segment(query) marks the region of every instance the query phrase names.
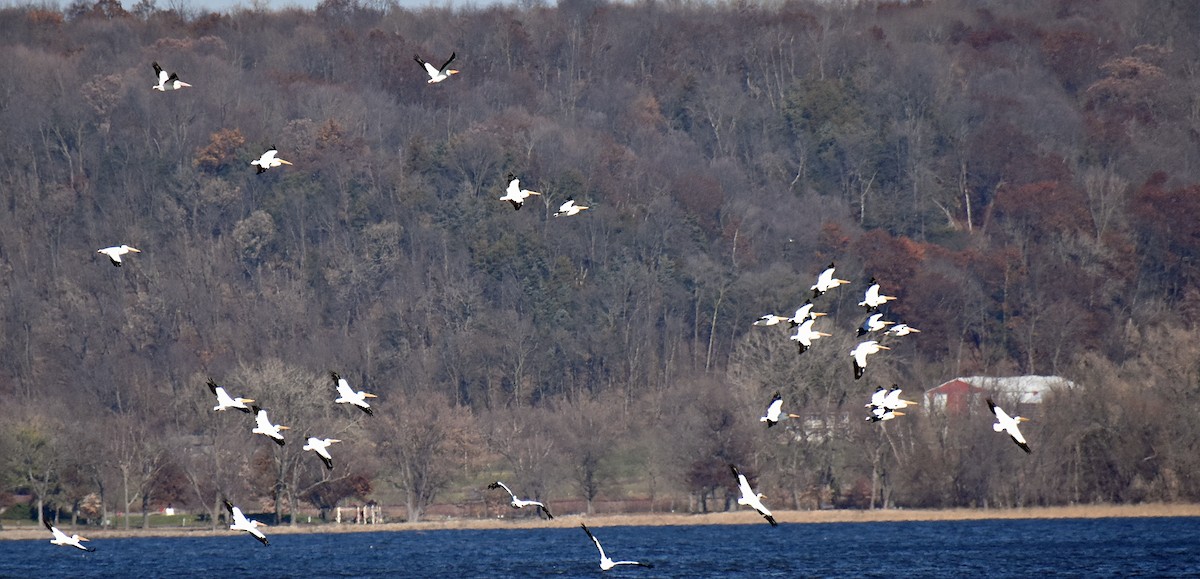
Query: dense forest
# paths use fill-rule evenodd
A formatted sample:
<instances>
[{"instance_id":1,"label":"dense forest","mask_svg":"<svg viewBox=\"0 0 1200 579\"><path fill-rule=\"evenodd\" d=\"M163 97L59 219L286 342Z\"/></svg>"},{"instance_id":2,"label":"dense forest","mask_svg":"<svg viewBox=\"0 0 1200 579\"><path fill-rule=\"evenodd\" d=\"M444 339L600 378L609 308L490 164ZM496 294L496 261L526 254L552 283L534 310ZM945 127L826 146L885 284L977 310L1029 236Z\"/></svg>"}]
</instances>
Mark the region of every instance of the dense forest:
<instances>
[{"instance_id":1,"label":"dense forest","mask_svg":"<svg viewBox=\"0 0 1200 579\"><path fill-rule=\"evenodd\" d=\"M734 463L781 509L1038 505L1200 500L1200 330L1200 11L1185 0L730 2L564 0L456 10L328 0L312 11L245 9L224 13L80 0L63 8L42 4L0 8L0 508L30 497L35 508L95 524L117 512L149 513L167 504L215 516L224 497L278 517L379 500L396 519L417 520L433 505L480 517L508 513L507 496L485 487L496 479L569 512L626 508L729 509ZM1059 375L1075 383L1025 411L1030 456L993 431L986 404L959 415L923 405L896 420L870 424L863 406L877 386L900 385L911 398L956 376ZM853 378L849 353L864 314L857 304L871 276L893 297L885 315L920 329L873 357L862 381ZM830 261L849 283L816 299L825 336L801 355L784 329L751 325L763 313L791 314ZM250 432L254 418L233 410L214 413L208 378L270 410L273 421L292 426L282 447ZM333 402L332 370L377 397L372 416ZM518 211L500 200L511 172L540 193ZM332 471L300 448L306 435L335 437ZM776 390L797 418L767 429L757 420ZM433 85L412 55L440 64L453 52L459 74ZM293 164L258 174L249 163L271 146ZM115 269L96 249L125 243L143 250ZM193 87L156 92L152 61ZM567 198L591 208L575 217L552 216Z\"/></svg>"}]
</instances>

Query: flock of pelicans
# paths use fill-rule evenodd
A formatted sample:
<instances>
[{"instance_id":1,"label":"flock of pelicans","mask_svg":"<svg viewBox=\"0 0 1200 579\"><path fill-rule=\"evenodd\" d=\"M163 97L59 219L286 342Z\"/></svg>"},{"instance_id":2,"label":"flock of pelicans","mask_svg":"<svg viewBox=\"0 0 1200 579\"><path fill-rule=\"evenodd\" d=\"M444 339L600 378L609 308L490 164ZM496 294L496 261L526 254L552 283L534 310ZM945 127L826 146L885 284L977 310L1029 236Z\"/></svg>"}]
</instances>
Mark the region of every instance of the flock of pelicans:
<instances>
[{"instance_id":1,"label":"flock of pelicans","mask_svg":"<svg viewBox=\"0 0 1200 579\"><path fill-rule=\"evenodd\" d=\"M758 326L771 326L786 322L796 331L789 338L797 343L801 354L807 351L818 338L832 335L813 328L817 319L828 314L814 311L812 300L835 288L851 282L835 277L835 265L831 263L818 276L816 283L810 287L814 294L790 317L773 314L763 315L753 323ZM921 331L906 324L882 319L885 315L877 310L897 297L881 294L880 284L872 277L859 305L867 311L868 317L857 329L857 336L861 337L873 333L881 333L886 337L902 337ZM888 421L905 414L900 410L917 402L901 399L901 389L894 383L891 388L878 387L864 406L870 410L866 420L873 422ZM1015 443L1027 453L1032 452L1019 429L1019 423L1028 419L1018 416L1010 416L989 398L986 402L997 421L993 426L995 432L1006 432ZM854 378L858 380L864 375L868 356L890 348L873 339L866 339L850 351ZM782 394L776 392L760 420L770 427L783 418L798 418L798 415L783 412Z\"/></svg>"},{"instance_id":2,"label":"flock of pelicans","mask_svg":"<svg viewBox=\"0 0 1200 579\"><path fill-rule=\"evenodd\" d=\"M763 315L753 324L757 326L774 326L785 322L796 331L790 337L803 355L817 339L832 335L814 328L815 321L828 314L813 311L813 300L850 281L836 278L832 262L811 286L812 296L789 317L772 314ZM255 416L255 425L251 433L264 435L280 446L285 444L283 432L290 427L273 423L254 399L233 396L209 378L207 386L218 402L213 411L236 409ZM873 277L860 304L870 314L857 331L858 337L874 333L889 337L900 337L921 331L905 324L884 320L878 309L897 297L882 294L879 284ZM916 403L900 398L901 390L895 384L889 390L879 386L865 406L870 410L866 420L874 422L888 421L904 414L900 410ZM770 510L762 503L763 494L755 492L744 474L734 465L729 466L739 490L738 505L752 507L772 526L778 525ZM377 395L352 389L348 382L335 372L329 372L338 396L334 403L353 405L370 416L373 411L368 399ZM992 426L996 432L1005 432L1027 453L1031 451L1017 426L1024 418L1010 416L988 398L988 406L998 421ZM270 543L260 528L264 524L249 518L236 506L227 500L223 500L230 517L230 530L245 531L266 546ZM866 370L867 357L889 348L874 339L866 339L852 350L854 380L860 379ZM519 211L526 200L542 193L521 188L519 179L510 173L507 177L508 186L499 200L508 202ZM511 497L510 506L515 509L534 507L549 520L554 518L545 503L530 499L521 499L501 480L487 485L490 490L502 488ZM341 440L309 436L302 450L315 452L327 469L333 469L333 459L328 447ZM439 68L417 56L413 58L429 75L428 83L440 83L460 71L448 68L456 56L453 52L449 59ZM165 92L192 86L154 62L153 66L158 82L152 89ZM776 392L760 420L769 428L785 418L799 418L796 414L784 413L782 396ZM89 540L76 534L68 536L45 519L44 524L53 535L52 544L73 547L87 551L96 550L82 544ZM279 157L277 148L273 146L249 164L260 173L292 163ZM652 567L646 563L635 561L615 561L607 556L599 541L586 525L580 525L599 551L601 570L623 565ZM124 244L97 250L119 268L123 263L123 256L141 252L136 248ZM574 216L589 208L568 198L553 216Z\"/></svg>"}]
</instances>

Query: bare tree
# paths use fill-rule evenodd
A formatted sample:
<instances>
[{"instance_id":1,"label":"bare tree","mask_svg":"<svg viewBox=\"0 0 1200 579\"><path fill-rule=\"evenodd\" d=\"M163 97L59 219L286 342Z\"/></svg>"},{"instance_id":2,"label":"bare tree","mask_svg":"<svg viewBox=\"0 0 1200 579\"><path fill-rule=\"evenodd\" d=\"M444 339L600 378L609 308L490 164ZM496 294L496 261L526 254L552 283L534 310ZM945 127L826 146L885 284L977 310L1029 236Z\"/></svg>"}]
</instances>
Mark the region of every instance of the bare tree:
<instances>
[{"instance_id":1,"label":"bare tree","mask_svg":"<svg viewBox=\"0 0 1200 579\"><path fill-rule=\"evenodd\" d=\"M444 395L423 392L420 396L397 396L390 400L388 412L377 412L367 427L374 436L382 477L404 493L408 522L419 521L424 511L479 455L482 449L482 440L471 411L464 407L451 405Z\"/></svg>"}]
</instances>

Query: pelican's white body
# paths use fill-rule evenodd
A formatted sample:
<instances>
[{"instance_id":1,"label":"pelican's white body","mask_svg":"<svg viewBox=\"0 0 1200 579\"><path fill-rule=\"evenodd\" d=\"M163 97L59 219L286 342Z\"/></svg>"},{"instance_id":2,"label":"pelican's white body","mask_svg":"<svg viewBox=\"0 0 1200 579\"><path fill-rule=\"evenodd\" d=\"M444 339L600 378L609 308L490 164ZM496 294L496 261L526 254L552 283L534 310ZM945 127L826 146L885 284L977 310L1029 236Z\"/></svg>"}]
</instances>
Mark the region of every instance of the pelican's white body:
<instances>
[{"instance_id":1,"label":"pelican's white body","mask_svg":"<svg viewBox=\"0 0 1200 579\"><path fill-rule=\"evenodd\" d=\"M514 209L519 210L527 198L534 195L541 195L541 193L536 191L528 190L520 188L519 179L510 176L510 180L506 190L505 195L500 198L500 200L510 202L514 207Z\"/></svg>"},{"instance_id":2,"label":"pelican's white body","mask_svg":"<svg viewBox=\"0 0 1200 579\"><path fill-rule=\"evenodd\" d=\"M880 345L877 341L871 340L859 343L851 352L854 361L855 379L860 379L865 369L867 356L877 353L881 350L890 349L885 346Z\"/></svg>"},{"instance_id":3,"label":"pelican's white body","mask_svg":"<svg viewBox=\"0 0 1200 579\"><path fill-rule=\"evenodd\" d=\"M50 525L48 520L43 519L44 524L48 530L52 531L53 537L49 543L60 546L71 546L86 551L94 551L94 549L82 545L81 542L90 540L75 534L68 536L56 527Z\"/></svg>"},{"instance_id":4,"label":"pelican's white body","mask_svg":"<svg viewBox=\"0 0 1200 579\"><path fill-rule=\"evenodd\" d=\"M131 253L140 253L141 250L135 248L124 244L119 246L108 247L97 250L97 252L105 255L110 259L114 266L120 267L122 264L122 256Z\"/></svg>"},{"instance_id":5,"label":"pelican's white body","mask_svg":"<svg viewBox=\"0 0 1200 579\"><path fill-rule=\"evenodd\" d=\"M559 210L554 213L554 216L572 216L576 215L582 211L590 208L587 206L576 205L573 200L568 200L560 206Z\"/></svg>"},{"instance_id":6,"label":"pelican's white body","mask_svg":"<svg viewBox=\"0 0 1200 579\"><path fill-rule=\"evenodd\" d=\"M789 337L792 340L798 342L799 347L801 354L811 346L813 341L822 337L828 337L830 334L814 330L813 325L816 318L809 318L796 328L796 333Z\"/></svg>"},{"instance_id":7,"label":"pelican's white body","mask_svg":"<svg viewBox=\"0 0 1200 579\"><path fill-rule=\"evenodd\" d=\"M365 399L378 397L376 395L362 391L357 391L352 390L347 380L341 377L336 373L331 372L332 379L334 379L338 396L335 400L335 403L342 404L351 404L358 407L368 414L372 414L371 406Z\"/></svg>"},{"instance_id":8,"label":"pelican's white body","mask_svg":"<svg viewBox=\"0 0 1200 579\"><path fill-rule=\"evenodd\" d=\"M731 465L732 472L737 477L740 495L736 502L740 505L748 506L754 509L768 521L773 526L777 526L777 522L775 521L771 512L762 504L761 499L765 496L760 493L755 493L750 486L745 476L738 471L736 467Z\"/></svg>"},{"instance_id":9,"label":"pelican's white body","mask_svg":"<svg viewBox=\"0 0 1200 579\"><path fill-rule=\"evenodd\" d=\"M284 440L281 430L288 430L288 427L274 424L269 420L265 409L256 409L256 427L252 429L252 433L262 434L275 440L278 444L282 445Z\"/></svg>"},{"instance_id":10,"label":"pelican's white body","mask_svg":"<svg viewBox=\"0 0 1200 579\"><path fill-rule=\"evenodd\" d=\"M880 295L880 285L872 280L872 283L866 291L864 299L857 305L867 308L869 312L874 310L889 301L897 299L895 296Z\"/></svg>"},{"instance_id":11,"label":"pelican's white body","mask_svg":"<svg viewBox=\"0 0 1200 579\"><path fill-rule=\"evenodd\" d=\"M814 291L814 298L840 285L851 283L847 280L838 279L834 277L835 267L831 263L818 277L817 282L809 288Z\"/></svg>"}]
</instances>

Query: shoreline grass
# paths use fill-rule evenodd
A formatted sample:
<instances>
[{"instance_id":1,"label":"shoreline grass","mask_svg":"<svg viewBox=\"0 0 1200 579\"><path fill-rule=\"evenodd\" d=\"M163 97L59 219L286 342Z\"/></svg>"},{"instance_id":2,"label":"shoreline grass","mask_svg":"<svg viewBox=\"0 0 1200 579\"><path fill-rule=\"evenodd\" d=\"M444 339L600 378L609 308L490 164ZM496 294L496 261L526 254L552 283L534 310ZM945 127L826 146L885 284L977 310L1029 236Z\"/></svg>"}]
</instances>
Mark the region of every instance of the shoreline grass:
<instances>
[{"instance_id":1,"label":"shoreline grass","mask_svg":"<svg viewBox=\"0 0 1200 579\"><path fill-rule=\"evenodd\" d=\"M798 511L774 511L775 518L782 524L848 523L941 521L1004 519L1085 519L1151 517L1200 517L1200 504L1142 504L1138 505L1085 505L1007 509L957 509L937 510L915 509ZM594 515L566 514L548 521L535 518L501 519L455 519L370 525L346 524L306 524L271 526L264 531L269 535L316 533L388 532L443 530L480 530L576 527L584 519L590 527L621 526L670 526L756 524L762 523L762 517L749 510L704 514L656 513ZM135 537L199 537L238 534L228 530L213 531L208 527L155 527L148 529L102 529L89 527L63 528L69 533L78 532L94 540ZM8 521L0 532L0 540L27 540L48 538L48 532L35 525L13 526Z\"/></svg>"}]
</instances>

